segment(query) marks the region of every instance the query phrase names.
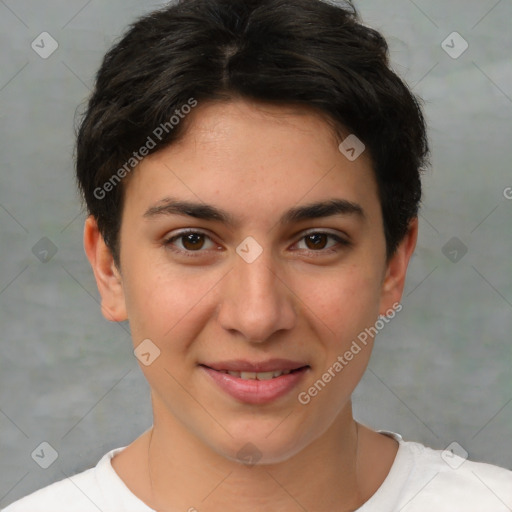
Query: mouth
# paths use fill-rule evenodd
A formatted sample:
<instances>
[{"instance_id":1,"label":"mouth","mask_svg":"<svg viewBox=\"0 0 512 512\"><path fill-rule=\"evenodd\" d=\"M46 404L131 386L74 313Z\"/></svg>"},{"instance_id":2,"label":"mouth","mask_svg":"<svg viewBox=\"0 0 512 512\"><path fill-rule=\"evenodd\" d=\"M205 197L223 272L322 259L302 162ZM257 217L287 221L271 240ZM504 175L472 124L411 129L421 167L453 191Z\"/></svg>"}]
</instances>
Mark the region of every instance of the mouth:
<instances>
[{"instance_id":1,"label":"mouth","mask_svg":"<svg viewBox=\"0 0 512 512\"><path fill-rule=\"evenodd\" d=\"M240 402L251 404L264 404L274 401L290 392L297 386L307 372L311 369L310 365L298 361L282 360L273 360L257 363L239 360L198 365L220 389Z\"/></svg>"},{"instance_id":2,"label":"mouth","mask_svg":"<svg viewBox=\"0 0 512 512\"><path fill-rule=\"evenodd\" d=\"M265 380L269 380L301 370L301 368L294 370L278 370L266 372L252 372L234 371L220 370L220 373L224 373L244 380L257 380L261 381Z\"/></svg>"}]
</instances>

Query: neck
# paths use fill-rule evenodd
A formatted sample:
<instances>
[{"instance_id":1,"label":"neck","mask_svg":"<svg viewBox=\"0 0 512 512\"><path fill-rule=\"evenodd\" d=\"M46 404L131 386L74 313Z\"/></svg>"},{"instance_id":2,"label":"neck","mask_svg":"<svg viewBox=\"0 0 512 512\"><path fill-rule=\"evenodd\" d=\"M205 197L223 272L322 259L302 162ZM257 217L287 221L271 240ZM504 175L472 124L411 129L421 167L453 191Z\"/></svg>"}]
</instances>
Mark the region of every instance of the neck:
<instances>
[{"instance_id":1,"label":"neck","mask_svg":"<svg viewBox=\"0 0 512 512\"><path fill-rule=\"evenodd\" d=\"M280 510L284 511L313 510L320 512L334 510L354 510L363 504L369 496L368 481L362 487L364 467L360 460L360 429L352 416L351 404L349 402L330 428L301 451L287 460L274 464L248 466L224 457L203 444L182 425L172 419L161 420L155 413L155 423L148 435L147 448L147 469L150 491L150 506L156 510L166 512L177 510L237 511L241 509L257 510L262 512Z\"/></svg>"}]
</instances>

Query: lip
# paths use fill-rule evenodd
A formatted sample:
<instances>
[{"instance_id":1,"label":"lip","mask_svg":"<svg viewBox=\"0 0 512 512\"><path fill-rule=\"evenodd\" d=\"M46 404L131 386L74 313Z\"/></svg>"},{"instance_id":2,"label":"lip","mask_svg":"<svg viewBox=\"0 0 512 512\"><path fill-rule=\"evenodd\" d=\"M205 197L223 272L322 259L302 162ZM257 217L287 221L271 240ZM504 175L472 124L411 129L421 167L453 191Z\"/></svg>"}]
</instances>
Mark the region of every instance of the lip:
<instances>
[{"instance_id":1,"label":"lip","mask_svg":"<svg viewBox=\"0 0 512 512\"><path fill-rule=\"evenodd\" d=\"M285 370L295 370L309 365L302 361L296 361L285 359L274 358L269 360L258 362L252 362L245 360L233 360L207 363L203 363L202 365L218 371L228 371L263 372Z\"/></svg>"},{"instance_id":2,"label":"lip","mask_svg":"<svg viewBox=\"0 0 512 512\"><path fill-rule=\"evenodd\" d=\"M310 370L310 366L293 363L292 367L284 368L282 364L276 366L275 362L280 360L273 360L262 363L248 363L241 365L241 361L231 361L228 369L224 363L218 370L205 365L199 367L221 390L236 400L242 403L256 405L261 405L270 403L286 395L296 388L303 379L305 374ZM222 372L221 370L234 371L245 371L260 372L278 370L295 370L288 374L267 380L246 380Z\"/></svg>"}]
</instances>

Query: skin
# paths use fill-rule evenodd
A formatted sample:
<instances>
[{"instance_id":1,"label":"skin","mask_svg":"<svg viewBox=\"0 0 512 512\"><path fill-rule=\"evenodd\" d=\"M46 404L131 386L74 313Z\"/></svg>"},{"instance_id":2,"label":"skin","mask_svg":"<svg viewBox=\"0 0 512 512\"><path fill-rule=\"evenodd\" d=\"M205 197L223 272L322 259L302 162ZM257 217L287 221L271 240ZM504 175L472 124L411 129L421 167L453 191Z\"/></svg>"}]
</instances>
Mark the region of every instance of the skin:
<instances>
[{"instance_id":1,"label":"skin","mask_svg":"<svg viewBox=\"0 0 512 512\"><path fill-rule=\"evenodd\" d=\"M120 269L116 265L92 218L86 221L84 243L97 281L105 317L119 322L129 318L134 346L149 338L160 350L160 355L150 366L140 365L150 385L155 425L111 461L114 468L134 494L157 510L237 511L243 509L265 511L354 510L370 498L386 478L397 451L397 442L354 422L350 396L363 375L371 353L373 339L305 406L296 397L313 385L362 332L401 300L408 263L417 241L417 218L411 222L408 233L391 259L387 260L382 216L371 161L366 151L352 163L338 150L339 140L326 120L312 110L237 101L201 104L188 116L185 136L178 142L144 159L126 185L120 237ZM310 366L296 390L266 405L243 404L223 392L205 376L198 364L231 359L264 360L275 357L299 360ZM212 205L232 215L235 225L181 215L144 215L168 197ZM343 199L360 206L364 214L335 215L281 225L277 220L290 208L333 199ZM241 258L235 250L250 235L264 250L252 264ZM236 453L249 442L256 447L262 458L252 467L240 463ZM188 227L208 236L190 241L172 238ZM350 242L346 246L321 233L327 232ZM317 232L316 246L305 236ZM172 251L171 247L192 253L192 257Z\"/></svg>"}]
</instances>

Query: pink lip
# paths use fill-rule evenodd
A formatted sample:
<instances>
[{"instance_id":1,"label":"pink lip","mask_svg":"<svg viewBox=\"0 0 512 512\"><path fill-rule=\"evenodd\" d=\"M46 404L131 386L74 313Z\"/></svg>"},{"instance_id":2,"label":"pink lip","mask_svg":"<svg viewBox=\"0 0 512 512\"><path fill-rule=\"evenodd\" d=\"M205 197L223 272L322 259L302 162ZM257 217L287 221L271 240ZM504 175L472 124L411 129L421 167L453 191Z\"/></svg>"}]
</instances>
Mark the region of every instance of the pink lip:
<instances>
[{"instance_id":1,"label":"pink lip","mask_svg":"<svg viewBox=\"0 0 512 512\"><path fill-rule=\"evenodd\" d=\"M244 380L238 377L227 374L201 364L200 368L225 392L237 400L244 403L257 405L269 403L285 395L295 388L308 370L309 366L294 366L299 369L294 372L268 380ZM256 371L260 372L281 369L291 369L273 366L271 370L255 370L249 369L240 370L238 365L237 369L221 368L230 371Z\"/></svg>"},{"instance_id":2,"label":"pink lip","mask_svg":"<svg viewBox=\"0 0 512 512\"><path fill-rule=\"evenodd\" d=\"M308 365L304 362L285 359L274 358L269 360L258 362L252 362L245 360L234 360L206 363L202 365L218 371L224 370L226 371L263 372L283 370L295 370Z\"/></svg>"}]
</instances>

